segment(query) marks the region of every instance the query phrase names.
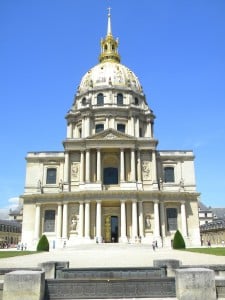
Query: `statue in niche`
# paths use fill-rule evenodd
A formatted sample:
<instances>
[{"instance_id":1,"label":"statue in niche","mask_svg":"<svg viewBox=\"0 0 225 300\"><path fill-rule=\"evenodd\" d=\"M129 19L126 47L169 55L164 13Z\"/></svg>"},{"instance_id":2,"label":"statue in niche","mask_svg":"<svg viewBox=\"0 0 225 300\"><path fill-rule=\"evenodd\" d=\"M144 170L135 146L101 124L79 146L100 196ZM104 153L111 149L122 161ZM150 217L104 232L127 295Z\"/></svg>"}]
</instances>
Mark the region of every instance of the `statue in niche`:
<instances>
[{"instance_id":1,"label":"statue in niche","mask_svg":"<svg viewBox=\"0 0 225 300\"><path fill-rule=\"evenodd\" d=\"M41 193L43 193L43 189L42 185L41 180L38 180L37 187L37 191Z\"/></svg>"},{"instance_id":2,"label":"statue in niche","mask_svg":"<svg viewBox=\"0 0 225 300\"><path fill-rule=\"evenodd\" d=\"M71 221L70 227L71 231L76 231L77 225L77 220L76 216L72 216Z\"/></svg>"},{"instance_id":3,"label":"statue in niche","mask_svg":"<svg viewBox=\"0 0 225 300\"><path fill-rule=\"evenodd\" d=\"M184 180L185 179L181 178L180 183L180 190L184 190Z\"/></svg>"},{"instance_id":4,"label":"statue in niche","mask_svg":"<svg viewBox=\"0 0 225 300\"><path fill-rule=\"evenodd\" d=\"M163 190L163 181L161 177L160 176L159 183L159 189L162 190Z\"/></svg>"},{"instance_id":5,"label":"statue in niche","mask_svg":"<svg viewBox=\"0 0 225 300\"><path fill-rule=\"evenodd\" d=\"M151 220L149 219L151 219L150 215L146 215L145 220L145 228L147 229L151 229Z\"/></svg>"},{"instance_id":6,"label":"statue in niche","mask_svg":"<svg viewBox=\"0 0 225 300\"><path fill-rule=\"evenodd\" d=\"M59 181L59 191L62 192L64 187L62 179Z\"/></svg>"}]
</instances>

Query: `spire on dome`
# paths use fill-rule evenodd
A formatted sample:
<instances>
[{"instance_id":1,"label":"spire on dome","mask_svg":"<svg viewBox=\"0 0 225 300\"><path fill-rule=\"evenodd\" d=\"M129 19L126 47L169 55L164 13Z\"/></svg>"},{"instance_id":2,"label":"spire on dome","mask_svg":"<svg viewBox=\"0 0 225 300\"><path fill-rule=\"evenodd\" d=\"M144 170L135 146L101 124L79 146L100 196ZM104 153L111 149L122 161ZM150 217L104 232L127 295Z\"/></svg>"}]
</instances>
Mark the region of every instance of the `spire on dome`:
<instances>
[{"instance_id":1,"label":"spire on dome","mask_svg":"<svg viewBox=\"0 0 225 300\"><path fill-rule=\"evenodd\" d=\"M108 21L107 32L107 36L110 35L112 35L111 20L111 9L109 6L108 11Z\"/></svg>"},{"instance_id":2,"label":"spire on dome","mask_svg":"<svg viewBox=\"0 0 225 300\"><path fill-rule=\"evenodd\" d=\"M112 34L111 17L111 8L108 8L108 19L107 30L107 34L105 38L101 40L101 53L99 59L100 62L111 61L120 63L120 56L118 53L118 39L115 39Z\"/></svg>"}]
</instances>

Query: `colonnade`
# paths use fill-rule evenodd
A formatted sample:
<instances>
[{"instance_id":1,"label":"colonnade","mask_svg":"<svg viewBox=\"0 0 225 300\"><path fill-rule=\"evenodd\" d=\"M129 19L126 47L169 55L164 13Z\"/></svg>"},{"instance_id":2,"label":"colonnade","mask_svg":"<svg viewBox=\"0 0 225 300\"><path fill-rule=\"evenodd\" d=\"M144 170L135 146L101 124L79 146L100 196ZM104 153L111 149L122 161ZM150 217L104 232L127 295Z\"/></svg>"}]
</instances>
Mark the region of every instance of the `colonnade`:
<instances>
[{"instance_id":1,"label":"colonnade","mask_svg":"<svg viewBox=\"0 0 225 300\"><path fill-rule=\"evenodd\" d=\"M132 236L128 238L135 240L138 236L142 238L145 236L144 218L143 211L143 201L132 200L131 204L132 210L131 216L132 232ZM91 226L90 219L91 221L90 201L79 201L79 215L78 238L91 239ZM58 203L57 211L56 230L56 238L68 239L69 232L68 211L68 203L63 203L65 204ZM153 234L154 238L166 237L165 225L164 204L163 202L159 204L159 200L154 200L154 223ZM126 205L131 201L121 200L120 203L120 228L119 232L121 241L127 241L127 215ZM102 226L102 201L97 199L96 204L95 232L96 238L100 239L103 237ZM41 220L41 205L36 203L35 224L35 229L34 231L35 239L38 240L40 236ZM186 210L184 201L180 202L181 208L181 230L184 237L188 237L187 236Z\"/></svg>"},{"instance_id":2,"label":"colonnade","mask_svg":"<svg viewBox=\"0 0 225 300\"><path fill-rule=\"evenodd\" d=\"M88 114L83 116L81 124L75 124L71 122L67 124L67 138L85 138L89 136L94 133L95 127L92 123L90 119L90 116ZM128 120L126 133L132 136L136 137L140 137L140 128L142 128L144 138L145 137L153 137L153 123L150 118L144 125L140 123L139 116L135 116L133 115ZM117 129L116 126L117 123L115 119L110 116L105 116L105 121L103 122L104 128L105 130L111 128L115 130Z\"/></svg>"},{"instance_id":3,"label":"colonnade","mask_svg":"<svg viewBox=\"0 0 225 300\"><path fill-rule=\"evenodd\" d=\"M136 150L133 148L129 149L119 148L119 157L120 161L119 166L114 166L119 168L120 172L119 173L119 181L123 182L127 180L126 167L126 163L129 163L130 171L129 182L136 182L134 181L142 182L141 152L140 150ZM82 183L91 181L91 170L93 165L91 162L91 149L80 150L80 175L79 181ZM96 166L95 175L96 182L100 183L103 180L102 173L104 166L102 162L102 156L105 149L98 148L95 150L96 154L95 158L96 162L94 165ZM66 151L65 156L64 179L64 183L68 183L69 177L69 155ZM155 151L152 151L152 172L151 176L153 181L156 181L156 164ZM129 153L130 150L130 162L125 156L125 152Z\"/></svg>"}]
</instances>

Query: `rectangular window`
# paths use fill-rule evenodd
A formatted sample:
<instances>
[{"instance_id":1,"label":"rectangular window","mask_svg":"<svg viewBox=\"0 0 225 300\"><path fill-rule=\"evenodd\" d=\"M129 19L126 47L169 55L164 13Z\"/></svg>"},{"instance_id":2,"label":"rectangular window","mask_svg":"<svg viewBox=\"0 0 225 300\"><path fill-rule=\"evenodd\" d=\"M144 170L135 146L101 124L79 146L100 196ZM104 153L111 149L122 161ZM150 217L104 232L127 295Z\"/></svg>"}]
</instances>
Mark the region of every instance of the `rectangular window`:
<instances>
[{"instance_id":1,"label":"rectangular window","mask_svg":"<svg viewBox=\"0 0 225 300\"><path fill-rule=\"evenodd\" d=\"M95 129L96 134L97 133L103 131L104 129L104 124L96 124Z\"/></svg>"},{"instance_id":2,"label":"rectangular window","mask_svg":"<svg viewBox=\"0 0 225 300\"><path fill-rule=\"evenodd\" d=\"M47 171L46 184L56 184L56 168L48 168Z\"/></svg>"},{"instance_id":3,"label":"rectangular window","mask_svg":"<svg viewBox=\"0 0 225 300\"><path fill-rule=\"evenodd\" d=\"M175 208L168 208L166 209L167 219L167 231L176 231L177 229L177 209Z\"/></svg>"},{"instance_id":4,"label":"rectangular window","mask_svg":"<svg viewBox=\"0 0 225 300\"><path fill-rule=\"evenodd\" d=\"M165 184L167 182L175 182L174 172L174 168L172 167L165 167L164 170L164 180Z\"/></svg>"},{"instance_id":5,"label":"rectangular window","mask_svg":"<svg viewBox=\"0 0 225 300\"><path fill-rule=\"evenodd\" d=\"M54 232L55 230L55 210L47 210L45 211L44 220L44 232Z\"/></svg>"},{"instance_id":6,"label":"rectangular window","mask_svg":"<svg viewBox=\"0 0 225 300\"><path fill-rule=\"evenodd\" d=\"M125 133L125 125L123 124L117 124L117 131L119 131Z\"/></svg>"}]
</instances>

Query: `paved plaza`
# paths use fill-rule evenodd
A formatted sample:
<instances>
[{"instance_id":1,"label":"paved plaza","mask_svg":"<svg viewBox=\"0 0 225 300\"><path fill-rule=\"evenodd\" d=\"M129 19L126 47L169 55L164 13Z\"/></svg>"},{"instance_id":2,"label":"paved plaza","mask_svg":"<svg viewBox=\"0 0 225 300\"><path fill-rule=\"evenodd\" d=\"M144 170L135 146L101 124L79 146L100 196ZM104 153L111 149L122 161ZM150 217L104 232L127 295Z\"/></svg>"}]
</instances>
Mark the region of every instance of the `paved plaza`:
<instances>
[{"instance_id":1,"label":"paved plaza","mask_svg":"<svg viewBox=\"0 0 225 300\"><path fill-rule=\"evenodd\" d=\"M199 254L179 250L167 249L156 249L154 252L150 245L136 244L88 244L84 245L79 245L62 249L58 249L50 250L50 252L45 252L32 255L13 257L0 260L0 268L16 267L20 268L31 267L37 267L39 263L49 261L69 261L71 267L87 268L96 267L140 267L153 266L153 260L158 259L176 259L181 261L183 265L193 265L216 264L225 264L225 256L218 256L203 254Z\"/></svg>"},{"instance_id":2,"label":"paved plaza","mask_svg":"<svg viewBox=\"0 0 225 300\"><path fill-rule=\"evenodd\" d=\"M221 264L225 264L225 256L218 256L192 253L184 251L180 251L171 249L156 249L154 252L150 245L134 244L87 244L85 245L79 245L62 249L55 249L50 251L31 255L8 258L0 260L0 268L16 268L37 267L39 263L49 261L69 261L71 267L83 268L100 267L140 267L153 266L153 260L158 259L176 259L181 261L183 265L194 265ZM157 298L157 300L175 300L178 298ZM144 300L154 300L156 298L145 298Z\"/></svg>"}]
</instances>

